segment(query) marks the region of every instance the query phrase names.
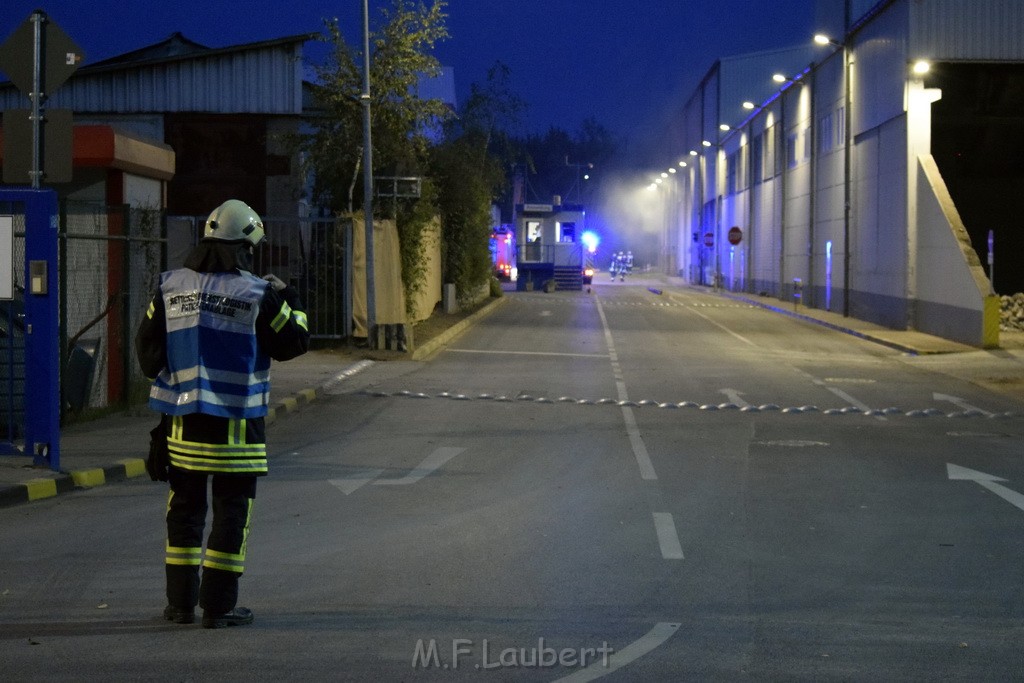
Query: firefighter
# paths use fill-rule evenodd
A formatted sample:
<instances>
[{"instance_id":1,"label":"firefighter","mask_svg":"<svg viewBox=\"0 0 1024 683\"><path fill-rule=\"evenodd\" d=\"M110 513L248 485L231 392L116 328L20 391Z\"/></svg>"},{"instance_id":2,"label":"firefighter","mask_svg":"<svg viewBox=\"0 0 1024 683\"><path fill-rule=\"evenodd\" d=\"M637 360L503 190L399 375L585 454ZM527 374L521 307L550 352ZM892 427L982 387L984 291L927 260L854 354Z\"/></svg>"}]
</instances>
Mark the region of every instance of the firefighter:
<instances>
[{"instance_id":1,"label":"firefighter","mask_svg":"<svg viewBox=\"0 0 1024 683\"><path fill-rule=\"evenodd\" d=\"M194 623L196 604L203 609L202 627L215 628L248 624L254 620L251 610L237 606L238 580L243 572L257 477L267 474L265 418L268 411L270 359L284 361L305 353L310 342L306 316L297 291L272 274L260 278L252 274L254 248L264 237L264 225L255 211L239 200L229 200L210 213L201 242L186 258L183 268L161 274L159 285L135 337L135 346L140 365L147 377L155 377L150 392L149 407L161 413L169 465L151 477L169 480L170 490L166 513L167 535L165 562L167 604L163 618L176 623ZM212 495L212 522L204 554L203 540L208 504L208 479Z\"/></svg>"}]
</instances>

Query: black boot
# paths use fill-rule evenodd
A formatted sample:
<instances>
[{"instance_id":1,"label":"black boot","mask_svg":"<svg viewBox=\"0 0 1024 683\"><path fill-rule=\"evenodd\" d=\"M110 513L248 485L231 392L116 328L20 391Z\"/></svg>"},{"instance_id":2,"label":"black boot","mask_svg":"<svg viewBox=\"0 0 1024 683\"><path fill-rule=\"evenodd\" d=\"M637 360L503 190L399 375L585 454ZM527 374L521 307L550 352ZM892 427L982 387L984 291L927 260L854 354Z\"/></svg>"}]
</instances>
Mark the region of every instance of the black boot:
<instances>
[{"instance_id":1,"label":"black boot","mask_svg":"<svg viewBox=\"0 0 1024 683\"><path fill-rule=\"evenodd\" d=\"M164 619L179 624L190 624L194 623L195 617L194 610L190 608L180 608L169 605L165 607L163 614Z\"/></svg>"},{"instance_id":2,"label":"black boot","mask_svg":"<svg viewBox=\"0 0 1024 683\"><path fill-rule=\"evenodd\" d=\"M202 621L203 628L222 628L234 626L247 625L253 623L254 617L253 613L247 608L241 607L237 607L228 612L219 614L204 611Z\"/></svg>"}]
</instances>

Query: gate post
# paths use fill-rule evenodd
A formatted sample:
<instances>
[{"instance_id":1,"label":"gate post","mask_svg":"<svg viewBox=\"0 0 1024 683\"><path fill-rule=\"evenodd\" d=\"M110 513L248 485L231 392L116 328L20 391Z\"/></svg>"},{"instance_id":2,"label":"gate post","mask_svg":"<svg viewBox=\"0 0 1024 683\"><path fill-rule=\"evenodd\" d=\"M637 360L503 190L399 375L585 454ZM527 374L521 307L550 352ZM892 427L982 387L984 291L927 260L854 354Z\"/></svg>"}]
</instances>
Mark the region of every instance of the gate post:
<instances>
[{"instance_id":1,"label":"gate post","mask_svg":"<svg viewBox=\"0 0 1024 683\"><path fill-rule=\"evenodd\" d=\"M25 452L32 454L36 465L45 465L59 472L60 428L60 358L57 194L51 189L0 190L0 202L22 203L25 213L25 394Z\"/></svg>"}]
</instances>

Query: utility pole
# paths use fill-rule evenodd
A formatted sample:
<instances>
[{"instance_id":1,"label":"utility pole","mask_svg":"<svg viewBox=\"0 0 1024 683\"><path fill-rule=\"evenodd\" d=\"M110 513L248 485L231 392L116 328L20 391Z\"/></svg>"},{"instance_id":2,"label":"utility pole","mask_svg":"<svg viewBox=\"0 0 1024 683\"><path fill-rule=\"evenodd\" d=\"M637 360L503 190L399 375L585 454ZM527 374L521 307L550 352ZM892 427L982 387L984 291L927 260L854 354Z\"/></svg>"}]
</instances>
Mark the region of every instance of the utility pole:
<instances>
[{"instance_id":1,"label":"utility pole","mask_svg":"<svg viewBox=\"0 0 1024 683\"><path fill-rule=\"evenodd\" d=\"M373 179L371 125L369 16L368 0L363 0L363 17L364 87L360 98L363 106L363 121L364 213L367 305L367 331L369 348L376 348L375 332L376 321L374 252L373 213L372 197L373 193Z\"/></svg>"}]
</instances>

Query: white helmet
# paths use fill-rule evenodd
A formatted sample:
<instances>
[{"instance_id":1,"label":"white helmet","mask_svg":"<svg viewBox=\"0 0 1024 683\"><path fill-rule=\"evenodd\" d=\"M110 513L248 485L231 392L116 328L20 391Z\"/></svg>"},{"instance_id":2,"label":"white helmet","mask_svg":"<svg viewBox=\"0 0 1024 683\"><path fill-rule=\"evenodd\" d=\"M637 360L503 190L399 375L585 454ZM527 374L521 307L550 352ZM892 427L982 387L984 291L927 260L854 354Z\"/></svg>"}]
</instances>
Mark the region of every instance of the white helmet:
<instances>
[{"instance_id":1,"label":"white helmet","mask_svg":"<svg viewBox=\"0 0 1024 683\"><path fill-rule=\"evenodd\" d=\"M203 239L208 240L233 241L246 241L255 247L264 239L265 233L263 223L257 213L245 203L239 200L232 199L225 202L214 210L209 216L205 226Z\"/></svg>"}]
</instances>

